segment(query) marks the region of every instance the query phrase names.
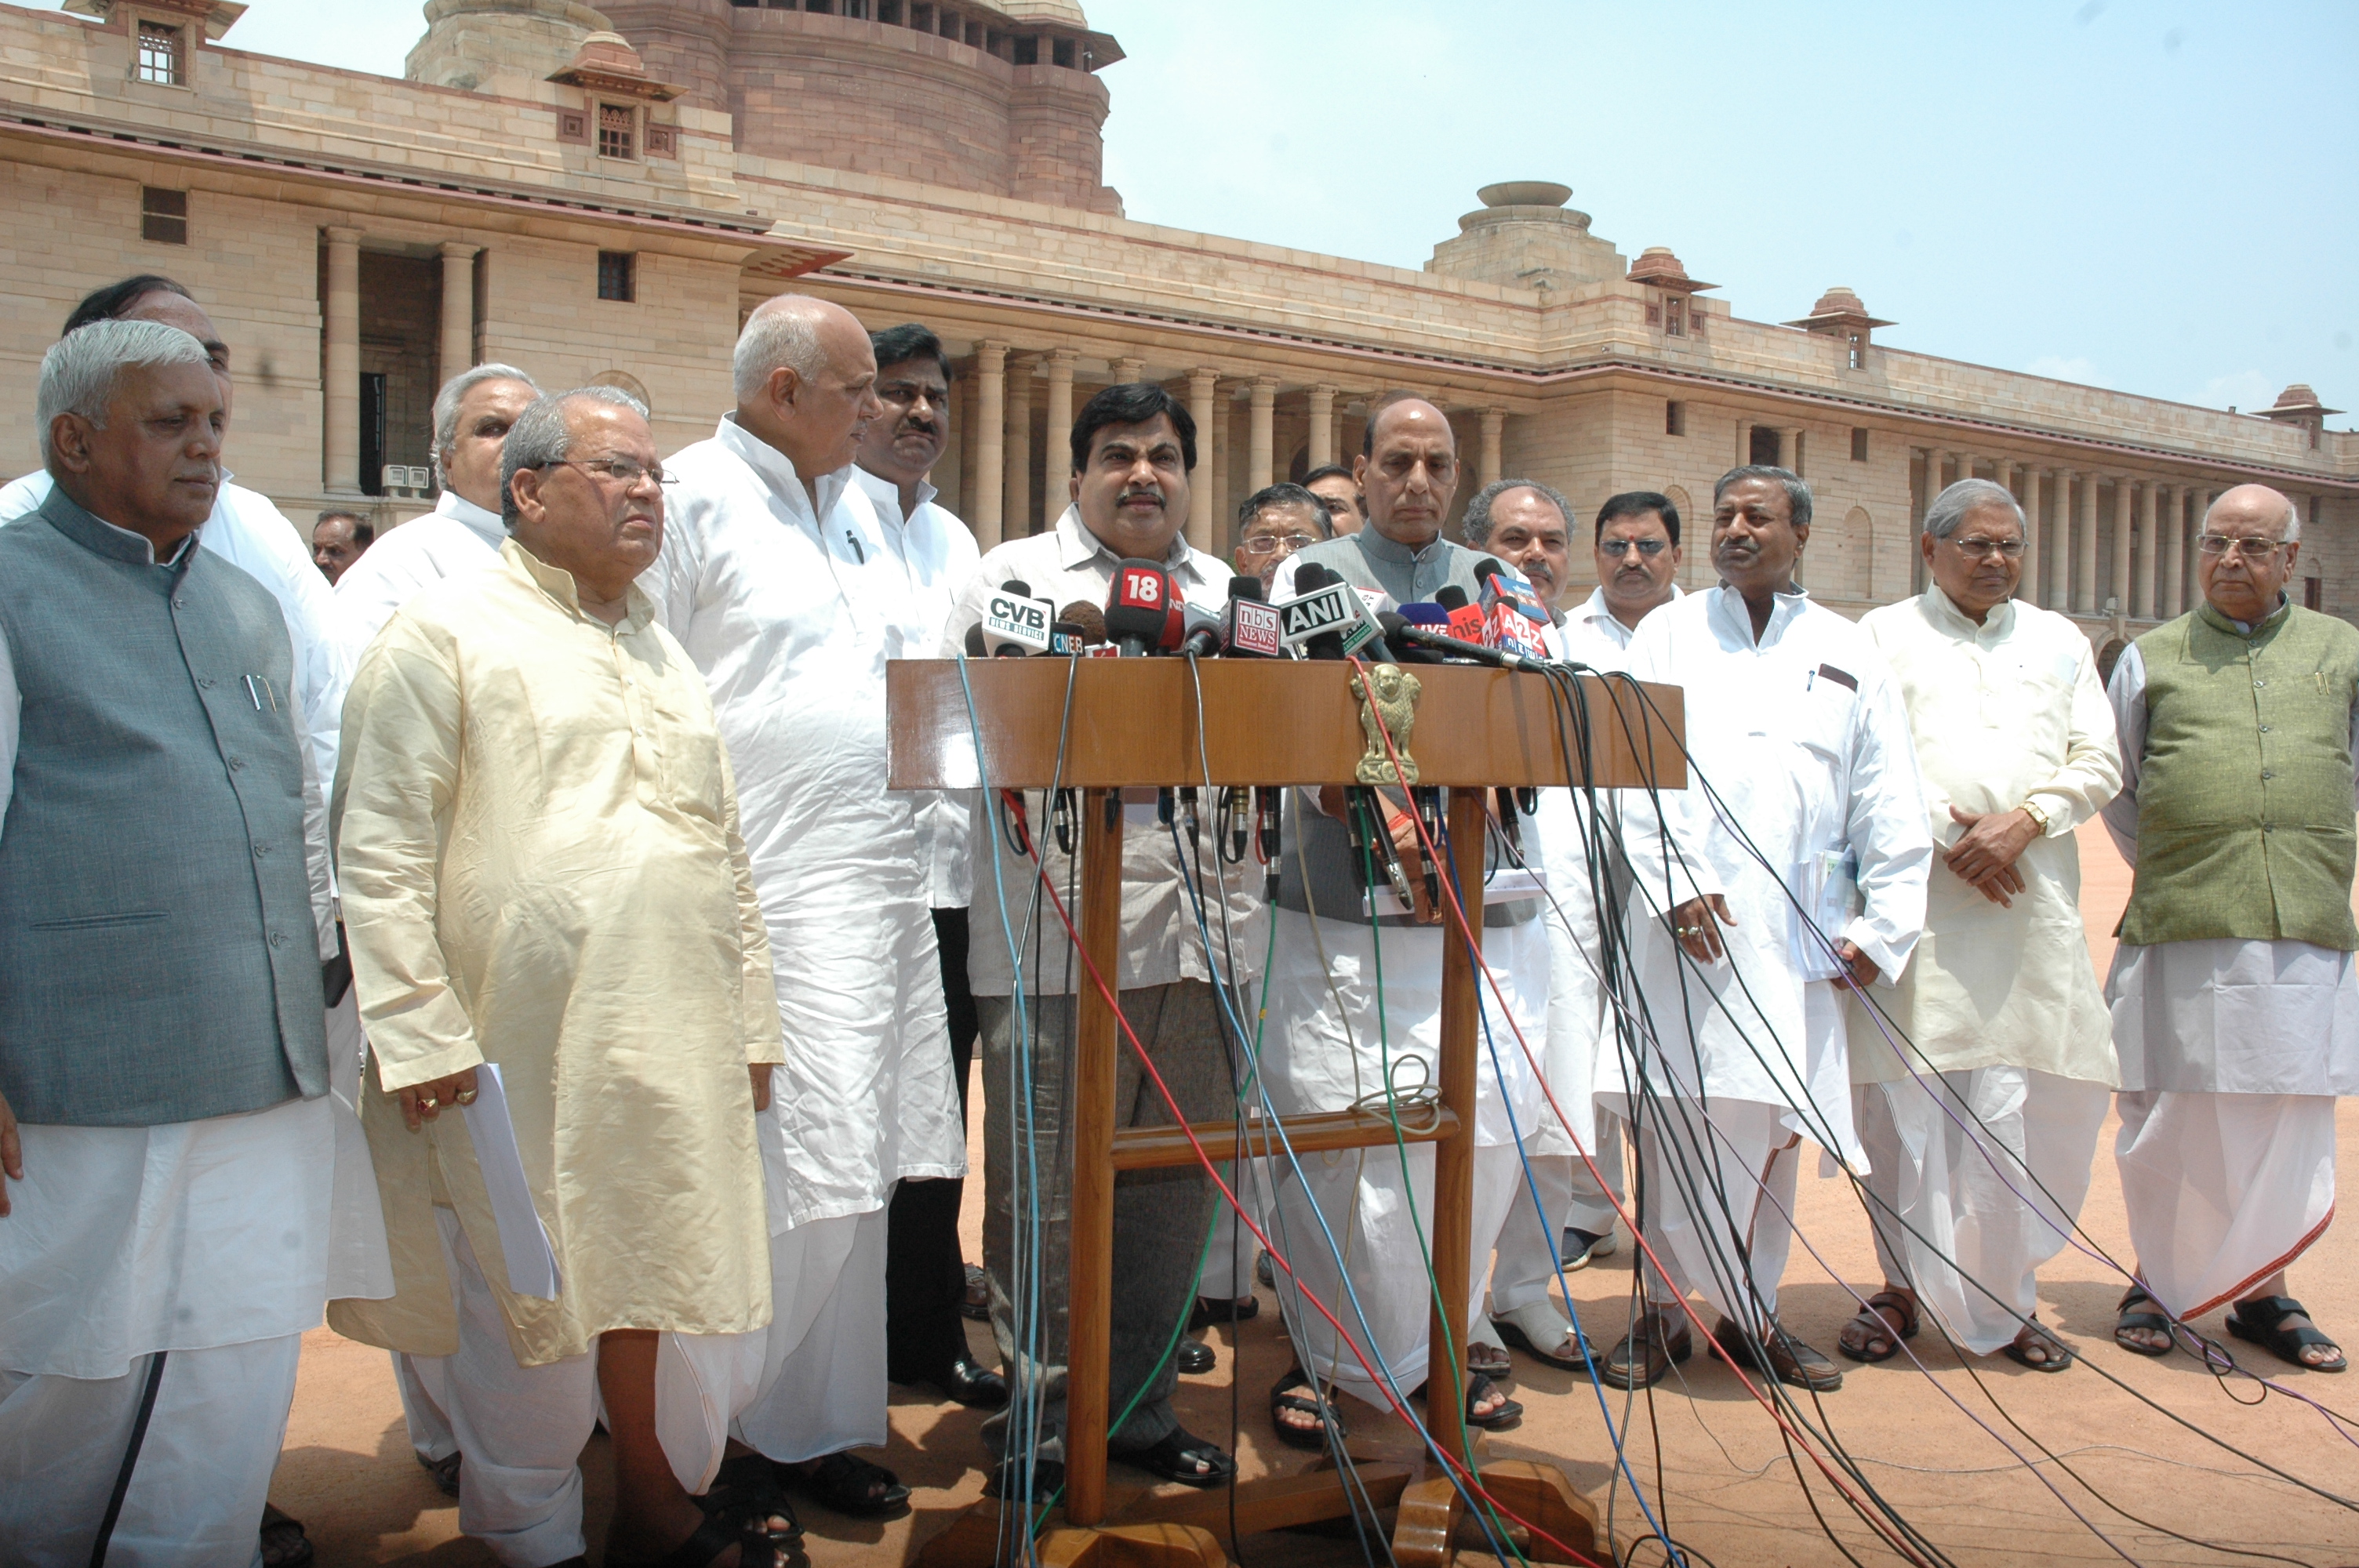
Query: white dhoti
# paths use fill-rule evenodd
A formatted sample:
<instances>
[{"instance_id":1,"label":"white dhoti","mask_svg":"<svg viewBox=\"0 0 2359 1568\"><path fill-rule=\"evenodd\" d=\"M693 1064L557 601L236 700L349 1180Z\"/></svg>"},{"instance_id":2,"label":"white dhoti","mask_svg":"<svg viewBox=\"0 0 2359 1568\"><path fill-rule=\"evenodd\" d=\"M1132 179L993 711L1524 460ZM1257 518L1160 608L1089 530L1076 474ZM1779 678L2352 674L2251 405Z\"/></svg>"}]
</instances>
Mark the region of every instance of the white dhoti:
<instances>
[{"instance_id":1,"label":"white dhoti","mask_svg":"<svg viewBox=\"0 0 2359 1568\"><path fill-rule=\"evenodd\" d=\"M758 1394L737 1414L735 1435L776 1462L797 1462L886 1442L886 1209L811 1221L771 1235L774 1318L766 1336Z\"/></svg>"},{"instance_id":2,"label":"white dhoti","mask_svg":"<svg viewBox=\"0 0 2359 1568\"><path fill-rule=\"evenodd\" d=\"M1646 1237L1672 1276L1667 1281L1652 1266L1647 1269L1648 1299L1662 1304L1687 1292L1700 1292L1724 1316L1751 1328L1777 1310L1778 1287L1790 1249L1799 1155L1792 1109L1781 1105L1724 1099L1666 1098L1648 1110L1638 1139L1647 1208L1640 1219Z\"/></svg>"},{"instance_id":3,"label":"white dhoti","mask_svg":"<svg viewBox=\"0 0 2359 1568\"><path fill-rule=\"evenodd\" d=\"M154 1352L167 1352L164 1372L108 1559L116 1563L215 1565L253 1562L264 1497L282 1444L302 1332L320 1323L326 1297L334 1133L325 1098L245 1114L149 1128L23 1127L24 1181L8 1184L14 1213L0 1222L0 1563L85 1563L123 1459Z\"/></svg>"},{"instance_id":4,"label":"white dhoti","mask_svg":"<svg viewBox=\"0 0 2359 1568\"><path fill-rule=\"evenodd\" d=\"M2359 1092L2359 966L2352 954L2298 941L2216 939L2118 946L2106 989L2122 1069L2116 1158L2138 1271L2149 1292L2178 1318L2193 1318L2244 1295L2290 1263L2324 1234L2334 1212L2335 1097Z\"/></svg>"},{"instance_id":5,"label":"white dhoti","mask_svg":"<svg viewBox=\"0 0 2359 1568\"><path fill-rule=\"evenodd\" d=\"M1502 1314L1546 1297L1560 1279L1563 1229L1573 1227L1598 1238L1612 1234L1616 1219L1615 1203L1624 1191L1622 1137L1620 1119L1601 1111L1595 1116L1600 1147L1590 1156L1532 1153L1529 1157L1530 1180L1518 1172L1514 1200L1498 1237L1490 1288L1492 1312Z\"/></svg>"},{"instance_id":6,"label":"white dhoti","mask_svg":"<svg viewBox=\"0 0 2359 1568\"><path fill-rule=\"evenodd\" d=\"M2037 1308L2037 1270L2063 1248L2087 1193L2097 1137L2112 1092L2108 1086L2016 1066L1990 1067L1854 1087L1855 1118L1871 1165L1866 1183L1877 1254L1886 1280L1908 1285L1953 1340L1976 1355L1990 1355L2012 1341Z\"/></svg>"}]
</instances>

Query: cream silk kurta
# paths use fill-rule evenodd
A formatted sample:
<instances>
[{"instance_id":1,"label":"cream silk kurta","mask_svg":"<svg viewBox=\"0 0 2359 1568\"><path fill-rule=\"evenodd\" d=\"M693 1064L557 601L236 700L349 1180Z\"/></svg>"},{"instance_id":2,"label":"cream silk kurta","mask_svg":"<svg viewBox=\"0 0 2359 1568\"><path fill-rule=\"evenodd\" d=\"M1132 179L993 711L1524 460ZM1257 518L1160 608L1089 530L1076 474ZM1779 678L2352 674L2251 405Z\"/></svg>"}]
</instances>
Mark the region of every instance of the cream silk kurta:
<instances>
[{"instance_id":1,"label":"cream silk kurta","mask_svg":"<svg viewBox=\"0 0 2359 1568\"><path fill-rule=\"evenodd\" d=\"M393 615L364 656L346 708L335 805L342 888L375 1089L415 1086L488 1061L500 1066L528 1185L560 1271L557 1301L516 1295L496 1261L487 1271L519 1363L536 1367L585 1352L601 1331L625 1326L713 1336L760 1329L771 1317L768 1237L747 1065L782 1059L767 943L737 824L734 785L703 679L636 589L613 629L580 611L572 579L508 541L493 568L431 586ZM479 1258L504 1255L464 1118L448 1111L413 1136L390 1093L369 1092L363 1108L383 1197L398 1292L388 1302L336 1302L330 1322L349 1337L422 1355L451 1354L458 1332L431 1204L449 1201Z\"/></svg>"},{"instance_id":2,"label":"cream silk kurta","mask_svg":"<svg viewBox=\"0 0 2359 1568\"><path fill-rule=\"evenodd\" d=\"M1899 680L1923 779L1926 819L1936 845L1953 845L1964 831L1949 812L2004 813L2030 799L2050 818L2047 835L2028 843L2017 864L2027 886L2004 908L1940 863L1928 879L1926 929L1886 1009L1917 1048L1905 1061L1855 998L1850 1000L1849 1050L1854 1082L1896 1081L1916 1071L1963 1071L2003 1064L2112 1087L2117 1080L2110 1020L2088 956L2079 907L2080 869L2073 829L2095 815L2120 787L2121 765L2114 722L2088 639L2064 616L2017 602L2002 603L1978 626L1933 587L1918 598L1871 611L1860 622Z\"/></svg>"}]
</instances>

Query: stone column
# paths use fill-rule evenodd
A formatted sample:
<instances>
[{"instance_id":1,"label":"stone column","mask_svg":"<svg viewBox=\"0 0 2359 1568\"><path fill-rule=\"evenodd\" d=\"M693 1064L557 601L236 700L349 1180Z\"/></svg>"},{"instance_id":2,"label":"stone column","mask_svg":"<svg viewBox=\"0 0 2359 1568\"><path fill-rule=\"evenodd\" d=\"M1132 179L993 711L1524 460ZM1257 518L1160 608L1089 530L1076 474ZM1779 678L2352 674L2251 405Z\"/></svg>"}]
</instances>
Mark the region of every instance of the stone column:
<instances>
[{"instance_id":1,"label":"stone column","mask_svg":"<svg viewBox=\"0 0 2359 1568\"><path fill-rule=\"evenodd\" d=\"M1076 357L1072 350L1059 348L1046 356L1047 398L1045 419L1044 525L1048 521L1045 514L1052 508L1061 514L1062 507L1053 507L1054 498L1061 492L1055 480L1070 469L1070 455L1060 460L1060 453L1066 453L1073 423L1073 372Z\"/></svg>"},{"instance_id":2,"label":"stone column","mask_svg":"<svg viewBox=\"0 0 2359 1568\"><path fill-rule=\"evenodd\" d=\"M2023 465L2021 469L2020 501L2025 516L2025 539L2024 566L2017 596L2022 601L2037 606L2041 604L2041 549L2044 535L2041 525L2039 471L2032 466Z\"/></svg>"},{"instance_id":3,"label":"stone column","mask_svg":"<svg viewBox=\"0 0 2359 1568\"><path fill-rule=\"evenodd\" d=\"M1126 384L1145 380L1146 362L1138 358L1121 358L1113 362L1113 373L1114 384Z\"/></svg>"},{"instance_id":4,"label":"stone column","mask_svg":"<svg viewBox=\"0 0 2359 1568\"><path fill-rule=\"evenodd\" d=\"M1250 384L1250 411L1249 445L1246 489L1250 495L1274 482L1274 408L1278 382L1275 376L1257 376Z\"/></svg>"},{"instance_id":5,"label":"stone column","mask_svg":"<svg viewBox=\"0 0 2359 1568\"><path fill-rule=\"evenodd\" d=\"M976 344L977 389L976 405L970 432L976 444L973 489L969 521L973 527L979 546L986 552L1003 541L1005 457L1006 362L1009 346L1003 341L984 340Z\"/></svg>"},{"instance_id":6,"label":"stone column","mask_svg":"<svg viewBox=\"0 0 2359 1568\"><path fill-rule=\"evenodd\" d=\"M474 351L473 288L473 260L480 247L459 242L444 242L440 247L442 263L438 380L444 383L473 365Z\"/></svg>"},{"instance_id":7,"label":"stone column","mask_svg":"<svg viewBox=\"0 0 2359 1568\"><path fill-rule=\"evenodd\" d=\"M2159 551L2159 595L2155 611L2155 619L2166 621L2180 613L2183 592L2185 557L2184 503L2185 487L2177 485L2159 486L2159 528L2156 537Z\"/></svg>"},{"instance_id":8,"label":"stone column","mask_svg":"<svg viewBox=\"0 0 2359 1568\"><path fill-rule=\"evenodd\" d=\"M323 336L323 444L325 489L332 494L348 496L361 493L359 424L360 406L359 249L363 230L332 226L323 231L327 247L327 293Z\"/></svg>"},{"instance_id":9,"label":"stone column","mask_svg":"<svg viewBox=\"0 0 2359 1568\"><path fill-rule=\"evenodd\" d=\"M1922 535L1924 520L1929 515L1933 502L1944 487L1941 477L1945 454L1940 449L1929 447L1926 450L1925 478L1922 494L1909 541L1909 555L1912 591L1921 593L1929 582L1929 574L1923 559L1919 537Z\"/></svg>"},{"instance_id":10,"label":"stone column","mask_svg":"<svg viewBox=\"0 0 2359 1568\"><path fill-rule=\"evenodd\" d=\"M2043 546L2041 607L2061 611L2068 603L2071 571L2070 553L2071 527L2070 478L2068 470L2049 470L2049 514Z\"/></svg>"},{"instance_id":11,"label":"stone column","mask_svg":"<svg viewBox=\"0 0 2359 1568\"><path fill-rule=\"evenodd\" d=\"M1503 477L1503 434L1506 410L1491 406L1481 411L1478 481L1483 486L1495 482Z\"/></svg>"},{"instance_id":12,"label":"stone column","mask_svg":"<svg viewBox=\"0 0 2359 1568\"><path fill-rule=\"evenodd\" d=\"M1022 537L1036 531L1033 477L1030 453L1032 368L1037 356L1027 354L1010 359L1006 368L1004 416L1005 423L1003 527L1006 537Z\"/></svg>"},{"instance_id":13,"label":"stone column","mask_svg":"<svg viewBox=\"0 0 2359 1568\"><path fill-rule=\"evenodd\" d=\"M2128 612L2137 620L2154 620L2158 563L2158 538L2159 529L2158 499L2156 486L2150 481L2138 486L2135 568L2132 579Z\"/></svg>"},{"instance_id":14,"label":"stone column","mask_svg":"<svg viewBox=\"0 0 2359 1568\"><path fill-rule=\"evenodd\" d=\"M1310 388L1307 396L1308 440L1307 467L1313 470L1334 463L1339 425L1335 416L1336 387L1327 384L1318 384Z\"/></svg>"},{"instance_id":15,"label":"stone column","mask_svg":"<svg viewBox=\"0 0 2359 1568\"><path fill-rule=\"evenodd\" d=\"M2116 478L2114 483L2114 531L2112 544L2107 586L2110 596L2115 600L2118 611L2126 616L2132 608L2132 575L2133 507L2132 481L2125 476ZM2104 596L2100 595L2100 608Z\"/></svg>"},{"instance_id":16,"label":"stone column","mask_svg":"<svg viewBox=\"0 0 2359 1568\"><path fill-rule=\"evenodd\" d=\"M1199 548L1209 550L1215 501L1213 477L1215 391L1218 379L1217 370L1201 367L1189 372L1189 409L1196 427L1198 467L1190 478L1190 505L1185 531L1190 543Z\"/></svg>"},{"instance_id":17,"label":"stone column","mask_svg":"<svg viewBox=\"0 0 2359 1568\"><path fill-rule=\"evenodd\" d=\"M2097 476L2091 472L2080 475L2080 492L2072 526L2074 552L2074 576L2071 596L2071 611L2077 616L2094 615L2101 600L2097 589L2097 548L2095 503Z\"/></svg>"},{"instance_id":18,"label":"stone column","mask_svg":"<svg viewBox=\"0 0 2359 1568\"><path fill-rule=\"evenodd\" d=\"M1212 483L1206 538L1201 542L1190 541L1208 552L1214 548L1213 541L1227 528L1234 452L1234 390L1224 392L1215 384L1211 441L1210 477Z\"/></svg>"}]
</instances>

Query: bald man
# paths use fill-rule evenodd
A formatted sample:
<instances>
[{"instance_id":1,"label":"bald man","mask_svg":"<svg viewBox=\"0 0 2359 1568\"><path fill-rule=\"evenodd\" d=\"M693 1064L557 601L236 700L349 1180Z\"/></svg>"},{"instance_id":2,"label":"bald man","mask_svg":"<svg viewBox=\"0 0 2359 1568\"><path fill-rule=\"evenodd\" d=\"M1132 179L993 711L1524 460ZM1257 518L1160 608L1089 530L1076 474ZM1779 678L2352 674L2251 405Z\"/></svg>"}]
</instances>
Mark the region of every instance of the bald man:
<instances>
[{"instance_id":1,"label":"bald man","mask_svg":"<svg viewBox=\"0 0 2359 1568\"><path fill-rule=\"evenodd\" d=\"M2173 1326L2233 1302L2229 1333L2308 1370L2343 1371L2345 1357L2286 1292L2286 1267L2321 1237L2333 1215L2336 1097L2359 1092L2359 979L2354 979L2354 750L2359 750L2359 629L2290 603L2285 593L2300 549L2299 514L2286 495L2255 483L2226 491L2207 512L2199 539L2198 608L2135 639L2108 683L2122 750L2122 789L2102 815L2136 876L2106 989L2120 1065L2116 1154L2139 1281L2121 1301L2114 1338L2138 1355L2168 1355Z\"/></svg>"},{"instance_id":2,"label":"bald man","mask_svg":"<svg viewBox=\"0 0 2359 1568\"><path fill-rule=\"evenodd\" d=\"M853 465L869 425L884 414L870 335L848 311L813 297L771 298L750 316L734 353L736 406L713 435L666 461L678 479L660 557L639 584L707 678L739 789L743 830L774 954L787 1055L764 1125L776 1306L759 1399L739 1417L739 1436L779 1465L777 1476L840 1512L869 1517L906 1510L907 1490L890 1472L845 1451L886 1440L886 1205L898 1180L964 1175L964 1125L951 1077L944 997L912 795L886 789L886 661L931 653L937 624Z\"/></svg>"}]
</instances>

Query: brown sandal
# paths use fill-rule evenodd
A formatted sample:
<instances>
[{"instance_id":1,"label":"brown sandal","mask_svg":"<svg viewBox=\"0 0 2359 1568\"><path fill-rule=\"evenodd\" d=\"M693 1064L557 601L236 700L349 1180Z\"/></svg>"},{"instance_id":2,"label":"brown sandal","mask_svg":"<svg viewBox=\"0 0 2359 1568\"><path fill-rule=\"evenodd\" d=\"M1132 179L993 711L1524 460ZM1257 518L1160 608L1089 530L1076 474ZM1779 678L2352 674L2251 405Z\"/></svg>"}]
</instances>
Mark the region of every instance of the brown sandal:
<instances>
[{"instance_id":1,"label":"brown sandal","mask_svg":"<svg viewBox=\"0 0 2359 1568\"><path fill-rule=\"evenodd\" d=\"M1694 1348L1686 1315L1651 1308L1638 1314L1631 1329L1605 1357L1598 1374L1603 1382L1623 1390L1636 1390L1652 1386L1667 1375L1674 1364L1687 1362Z\"/></svg>"},{"instance_id":2,"label":"brown sandal","mask_svg":"<svg viewBox=\"0 0 2359 1568\"><path fill-rule=\"evenodd\" d=\"M1898 1353L1900 1342L1916 1338L1921 1326L1916 1301L1902 1292L1885 1289L1867 1298L1864 1307L1839 1333L1838 1350L1848 1358L1870 1364L1889 1360ZM1890 1310L1899 1317L1897 1327L1880 1309ZM1870 1348L1878 1340L1886 1346L1880 1352Z\"/></svg>"}]
</instances>

